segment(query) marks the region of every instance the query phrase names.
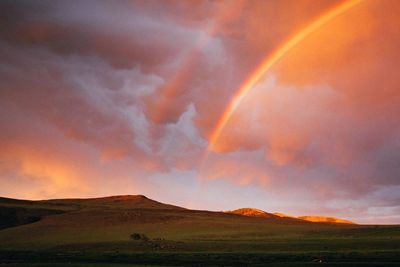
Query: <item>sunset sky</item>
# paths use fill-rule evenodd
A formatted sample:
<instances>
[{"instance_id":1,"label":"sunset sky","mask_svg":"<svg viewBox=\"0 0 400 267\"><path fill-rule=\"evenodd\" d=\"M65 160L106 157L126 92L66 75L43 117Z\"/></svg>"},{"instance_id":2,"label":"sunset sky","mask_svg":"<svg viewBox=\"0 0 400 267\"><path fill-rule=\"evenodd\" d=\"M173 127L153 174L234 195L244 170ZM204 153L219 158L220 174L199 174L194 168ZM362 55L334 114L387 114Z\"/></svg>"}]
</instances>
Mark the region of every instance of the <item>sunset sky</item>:
<instances>
[{"instance_id":1,"label":"sunset sky","mask_svg":"<svg viewBox=\"0 0 400 267\"><path fill-rule=\"evenodd\" d=\"M400 223L400 0L243 0L227 1L207 0L51 1L22 1L2 0L0 4L0 196L27 199L41 199L75 197L92 197L126 194L142 194L159 201L194 209L227 210L248 207L297 216L306 215L334 216L362 223Z\"/></svg>"}]
</instances>

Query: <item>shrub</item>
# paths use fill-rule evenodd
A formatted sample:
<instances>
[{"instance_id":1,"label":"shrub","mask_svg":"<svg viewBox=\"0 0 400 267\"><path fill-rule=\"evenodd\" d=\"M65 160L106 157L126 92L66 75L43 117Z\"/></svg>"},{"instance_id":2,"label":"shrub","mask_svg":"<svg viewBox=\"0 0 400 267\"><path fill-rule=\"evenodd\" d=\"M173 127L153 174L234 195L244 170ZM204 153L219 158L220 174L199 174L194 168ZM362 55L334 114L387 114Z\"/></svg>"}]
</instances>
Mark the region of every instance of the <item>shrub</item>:
<instances>
[{"instance_id":1,"label":"shrub","mask_svg":"<svg viewBox=\"0 0 400 267\"><path fill-rule=\"evenodd\" d=\"M141 240L145 241L149 240L147 236L143 234L139 233L134 233L130 235L131 239L136 240Z\"/></svg>"}]
</instances>

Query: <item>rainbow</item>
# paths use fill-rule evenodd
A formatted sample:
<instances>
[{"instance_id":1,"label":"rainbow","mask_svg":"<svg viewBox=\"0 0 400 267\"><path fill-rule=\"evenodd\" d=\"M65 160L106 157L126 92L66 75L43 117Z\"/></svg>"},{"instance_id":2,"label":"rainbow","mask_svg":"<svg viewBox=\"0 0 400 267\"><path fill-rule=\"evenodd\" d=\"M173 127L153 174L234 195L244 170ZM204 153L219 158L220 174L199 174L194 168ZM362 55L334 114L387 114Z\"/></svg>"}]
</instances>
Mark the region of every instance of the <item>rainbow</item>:
<instances>
[{"instance_id":1,"label":"rainbow","mask_svg":"<svg viewBox=\"0 0 400 267\"><path fill-rule=\"evenodd\" d=\"M233 99L227 107L220 118L215 129L212 133L209 140L209 144L202 159L204 159L210 150L213 150L214 145L224 128L234 112L248 93L268 70L291 49L308 36L322 26L334 18L345 12L349 9L362 2L364 0L348 0L339 4L318 17L309 24L300 30L292 36L262 62L258 68L253 73L245 82L234 95Z\"/></svg>"}]
</instances>

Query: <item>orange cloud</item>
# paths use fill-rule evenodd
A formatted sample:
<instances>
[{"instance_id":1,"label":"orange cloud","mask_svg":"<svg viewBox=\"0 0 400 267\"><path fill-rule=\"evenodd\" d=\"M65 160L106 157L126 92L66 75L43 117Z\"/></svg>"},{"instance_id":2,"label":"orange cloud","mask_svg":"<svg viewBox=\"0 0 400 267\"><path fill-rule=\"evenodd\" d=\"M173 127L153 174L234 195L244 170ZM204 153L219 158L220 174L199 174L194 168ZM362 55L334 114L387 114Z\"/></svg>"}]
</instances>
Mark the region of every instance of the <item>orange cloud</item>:
<instances>
[{"instance_id":1,"label":"orange cloud","mask_svg":"<svg viewBox=\"0 0 400 267\"><path fill-rule=\"evenodd\" d=\"M52 142L48 139L39 145L37 142L31 143L27 140L20 142L10 139L4 139L4 135L1 143L2 149L0 155L3 164L8 165L14 162L18 167L15 169L20 177L25 177L25 183L32 183L31 191L25 192L25 197L36 198L45 196L48 197L53 197L60 194L67 196L86 195L92 192L88 183L88 177L86 177L83 170L88 168L79 163L75 159L71 158L71 153L75 153L67 149L60 144ZM51 147L50 142L57 148L62 148L62 151L55 149L48 149ZM9 191L8 194L22 194L17 190L14 192ZM40 196L36 193L39 186ZM86 175L91 176L88 172Z\"/></svg>"},{"instance_id":2,"label":"orange cloud","mask_svg":"<svg viewBox=\"0 0 400 267\"><path fill-rule=\"evenodd\" d=\"M386 0L382 1L365 1L353 9L333 20L300 43L290 51L283 61L279 63L275 70L278 75L279 81L291 84L318 84L322 83L329 84L335 89L344 94L355 102L377 97L381 100L394 96L393 83L396 79L391 67L400 55L395 48L399 40L397 36L399 23L396 15L400 8L398 1ZM377 90L374 86L378 84L388 88L384 90Z\"/></svg>"},{"instance_id":3,"label":"orange cloud","mask_svg":"<svg viewBox=\"0 0 400 267\"><path fill-rule=\"evenodd\" d=\"M305 27L292 36L267 57L261 64L250 76L242 86L238 89L233 98L221 116L216 127L209 140L209 149L213 149L214 144L217 140L223 129L235 111L249 92L269 69L284 56L289 51L304 39L334 18L340 15L361 2L361 0L352 0L350 1L346 1L337 6L318 17Z\"/></svg>"},{"instance_id":4,"label":"orange cloud","mask_svg":"<svg viewBox=\"0 0 400 267\"><path fill-rule=\"evenodd\" d=\"M305 128L317 129L315 123L319 123L317 118L334 112L334 109L341 107L340 113L343 118L354 115L346 113L354 109L358 112L365 112L358 106L362 103L375 110L382 105L382 101L386 102L396 97L395 88L393 81L397 79L391 68L384 72L386 77L380 77L382 62L384 58L391 63L396 44L391 41L398 23L394 23L394 19L384 14L383 10L393 7L397 9L398 5L389 1L382 3L372 3L365 1L369 3L362 3L338 17L334 18L325 25L302 40L285 55L272 71L276 74L277 82L293 87L292 92L297 87L301 90L309 85L314 86L316 91L323 87L329 86L334 91L338 91L325 100L323 105L314 101L321 101L311 96L302 100L308 102L309 109L318 108L313 112L325 112L321 114L315 113L311 115L313 120L312 124L295 125L287 118L283 118L292 110L301 116L304 110L293 110L293 104L288 101L286 108L278 113L269 114L269 121L259 121L259 123L266 123L269 130L267 145L271 150L271 157L282 164L295 157L289 150L296 151L306 146L312 139L312 133ZM241 127L249 132L250 123L244 119L234 122L234 115L228 125L231 129L221 133L223 127L235 109L226 116L223 115L225 120L219 123L218 127L210 139L210 146L215 146L214 151L227 152L233 151L240 146L248 147L253 141L239 133ZM267 106L275 100L281 98L277 88L275 94L265 93L263 99L266 112L272 112ZM382 40L379 36L388 40L382 46L378 46L375 40ZM381 10L375 18L371 21L371 10ZM248 112L238 116L251 116L252 111L243 109L236 112ZM375 85L378 81L386 90L377 90ZM235 136L246 139L239 144L235 143ZM271 124L272 117L276 115L279 120ZM388 109L398 109L393 105L388 105ZM350 23L356 19L362 23ZM302 132L306 133L307 139L302 136ZM364 80L369 80L371 84L366 84ZM387 21L393 22L385 27ZM377 54L383 56L377 60ZM262 105L253 108L258 108L262 109ZM383 48L383 52L376 50ZM220 133L220 140L216 140ZM320 92L315 92L317 97ZM292 99L289 92L288 98ZM234 109L239 105L233 105ZM394 17L396 12L391 13ZM353 118L361 123L358 119ZM249 147L257 147L253 145Z\"/></svg>"},{"instance_id":5,"label":"orange cloud","mask_svg":"<svg viewBox=\"0 0 400 267\"><path fill-rule=\"evenodd\" d=\"M306 207L317 199L319 204L339 199L351 204L341 205L348 208L357 200L363 208L381 199L380 205L396 206L398 202L397 192L400 154L398 144L400 130L398 118L400 98L398 92L399 2L390 0L375 1L365 0L347 12L337 16L292 46L248 94L232 114L213 146L213 151L200 168L199 162L218 121L237 90L252 74L257 67L286 40L343 1L288 0L278 1L135 1L79 3L79 8L59 1L42 1L36 3L13 1L0 1L0 170L1 195L36 198L134 193L148 194L168 203L175 194L164 191L172 186L182 194L179 198L182 204L194 191L201 192L200 183L214 189L203 198L210 206L222 198L220 191L239 191L251 195L253 203L260 198L266 203L271 203L263 197L265 190L274 195L278 202ZM207 182L199 182L194 178L198 169L200 178ZM230 194L227 206L238 194ZM221 178L232 182L214 181Z\"/></svg>"},{"instance_id":6,"label":"orange cloud","mask_svg":"<svg viewBox=\"0 0 400 267\"><path fill-rule=\"evenodd\" d=\"M218 179L226 179L234 182L242 186L246 186L252 184L256 184L262 187L267 187L268 184L273 178L265 168L260 167L260 165L255 162L256 158L246 158L241 156L221 157L216 154L210 154L210 156L204 163L199 171L198 179L203 180L210 181Z\"/></svg>"}]
</instances>

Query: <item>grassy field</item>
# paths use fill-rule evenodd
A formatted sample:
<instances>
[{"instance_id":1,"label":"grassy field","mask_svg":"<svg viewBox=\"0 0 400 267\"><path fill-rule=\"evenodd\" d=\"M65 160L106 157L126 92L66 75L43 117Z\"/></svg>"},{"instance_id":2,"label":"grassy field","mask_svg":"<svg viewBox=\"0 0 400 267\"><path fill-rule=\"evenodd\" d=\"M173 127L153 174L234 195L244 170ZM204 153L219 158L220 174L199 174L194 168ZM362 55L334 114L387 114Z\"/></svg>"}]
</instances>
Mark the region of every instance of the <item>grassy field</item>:
<instances>
[{"instance_id":1,"label":"grassy field","mask_svg":"<svg viewBox=\"0 0 400 267\"><path fill-rule=\"evenodd\" d=\"M178 266L186 265L197 266L262 266L266 265L283 266L299 266L321 264L336 266L400 266L400 226L373 226L341 224L315 223L275 216L271 218L260 218L217 212L189 210L157 202L141 196L124 196L93 199L71 199L40 201L22 201L0 198L0 265L13 266ZM130 236L136 232L141 239L135 240Z\"/></svg>"}]
</instances>

